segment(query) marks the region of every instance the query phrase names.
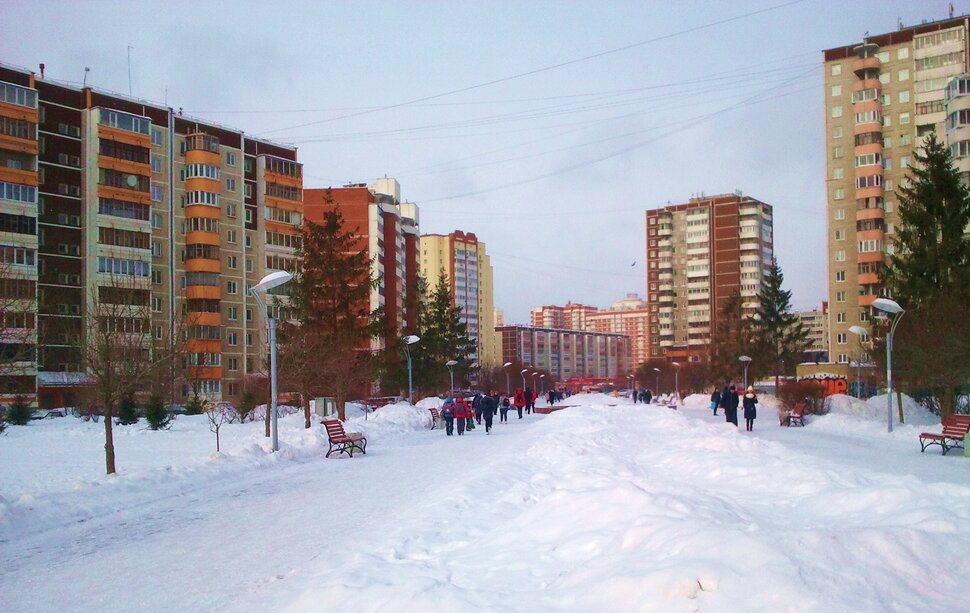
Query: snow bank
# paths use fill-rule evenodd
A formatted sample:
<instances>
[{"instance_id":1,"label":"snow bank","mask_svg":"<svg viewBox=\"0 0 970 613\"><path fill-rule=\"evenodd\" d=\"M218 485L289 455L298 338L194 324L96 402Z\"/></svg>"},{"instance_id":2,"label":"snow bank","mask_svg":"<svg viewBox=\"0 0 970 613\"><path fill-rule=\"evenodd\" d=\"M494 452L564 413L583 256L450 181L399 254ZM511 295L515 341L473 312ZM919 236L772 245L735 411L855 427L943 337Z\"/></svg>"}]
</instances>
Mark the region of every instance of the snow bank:
<instances>
[{"instance_id":1,"label":"snow bank","mask_svg":"<svg viewBox=\"0 0 970 613\"><path fill-rule=\"evenodd\" d=\"M884 424L887 419L887 398L885 394L863 400L843 394L836 394L826 398L826 407L829 413L852 416L862 419L879 421ZM932 425L940 423L940 418L931 412L907 395L903 394L902 399L904 417L907 424L916 425ZM898 423L898 407L895 393L893 399L893 411L894 423Z\"/></svg>"},{"instance_id":2,"label":"snow bank","mask_svg":"<svg viewBox=\"0 0 970 613\"><path fill-rule=\"evenodd\" d=\"M411 406L406 400L397 403L384 406L369 414L366 419L362 417L349 418L345 423L345 430L364 433L368 439L368 443L394 434L402 434L431 429L431 416L427 408Z\"/></svg>"}]
</instances>

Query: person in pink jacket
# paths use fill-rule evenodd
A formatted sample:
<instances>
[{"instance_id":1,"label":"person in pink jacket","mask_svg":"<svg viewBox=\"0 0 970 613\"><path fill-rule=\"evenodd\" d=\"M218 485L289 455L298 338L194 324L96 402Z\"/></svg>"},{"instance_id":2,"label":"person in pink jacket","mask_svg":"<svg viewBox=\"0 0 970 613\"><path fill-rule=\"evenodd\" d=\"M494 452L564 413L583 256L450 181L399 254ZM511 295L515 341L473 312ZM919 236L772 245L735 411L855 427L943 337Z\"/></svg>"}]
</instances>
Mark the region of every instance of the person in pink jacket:
<instances>
[{"instance_id":1,"label":"person in pink jacket","mask_svg":"<svg viewBox=\"0 0 970 613\"><path fill-rule=\"evenodd\" d=\"M467 421L471 414L468 406L464 398L459 395L455 399L455 404L454 415L457 425L457 433L460 437L464 433Z\"/></svg>"}]
</instances>

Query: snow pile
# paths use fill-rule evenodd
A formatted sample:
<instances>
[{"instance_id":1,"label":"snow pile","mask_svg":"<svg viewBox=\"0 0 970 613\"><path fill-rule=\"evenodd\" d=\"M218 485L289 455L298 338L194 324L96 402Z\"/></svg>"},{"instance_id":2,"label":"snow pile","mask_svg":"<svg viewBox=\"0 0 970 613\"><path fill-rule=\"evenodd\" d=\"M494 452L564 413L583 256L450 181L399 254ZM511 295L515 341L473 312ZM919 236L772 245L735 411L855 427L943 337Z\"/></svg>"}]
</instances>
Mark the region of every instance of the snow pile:
<instances>
[{"instance_id":1,"label":"snow pile","mask_svg":"<svg viewBox=\"0 0 970 613\"><path fill-rule=\"evenodd\" d=\"M431 413L425 408L412 406L406 401L401 401L397 403L384 406L369 414L366 420L362 417L349 418L345 423L345 430L364 433L369 442L382 438L390 434L401 434L431 429Z\"/></svg>"},{"instance_id":2,"label":"snow pile","mask_svg":"<svg viewBox=\"0 0 970 613\"><path fill-rule=\"evenodd\" d=\"M852 416L862 419L885 422L887 418L887 398L885 394L872 397L864 401L854 397L843 394L836 394L826 398L826 407L829 413ZM921 405L908 395L902 394L902 400L904 416L907 424L916 425L931 425L940 423L940 418ZM898 407L895 393L893 399L893 411L894 423L898 423Z\"/></svg>"},{"instance_id":3,"label":"snow pile","mask_svg":"<svg viewBox=\"0 0 970 613\"><path fill-rule=\"evenodd\" d=\"M444 403L444 399L440 398L436 396L429 396L418 401L416 406L423 409L434 408L440 408Z\"/></svg>"}]
</instances>

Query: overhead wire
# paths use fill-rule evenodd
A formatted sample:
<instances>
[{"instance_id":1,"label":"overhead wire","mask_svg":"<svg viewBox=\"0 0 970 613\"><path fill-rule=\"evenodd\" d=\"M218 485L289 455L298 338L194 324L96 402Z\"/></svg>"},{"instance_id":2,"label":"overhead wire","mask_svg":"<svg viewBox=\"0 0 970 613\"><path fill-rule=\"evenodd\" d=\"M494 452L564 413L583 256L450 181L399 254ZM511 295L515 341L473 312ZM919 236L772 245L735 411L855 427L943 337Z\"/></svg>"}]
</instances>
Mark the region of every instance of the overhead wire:
<instances>
[{"instance_id":1,"label":"overhead wire","mask_svg":"<svg viewBox=\"0 0 970 613\"><path fill-rule=\"evenodd\" d=\"M751 11L738 15L702 24L642 41L577 58L472 85L368 110L364 110L329 118L266 130L259 135L263 136L291 130L389 110L453 95L535 75L599 58L662 41L713 28L718 26L789 7L803 2L806 0L790 0L781 4Z\"/></svg>"}]
</instances>

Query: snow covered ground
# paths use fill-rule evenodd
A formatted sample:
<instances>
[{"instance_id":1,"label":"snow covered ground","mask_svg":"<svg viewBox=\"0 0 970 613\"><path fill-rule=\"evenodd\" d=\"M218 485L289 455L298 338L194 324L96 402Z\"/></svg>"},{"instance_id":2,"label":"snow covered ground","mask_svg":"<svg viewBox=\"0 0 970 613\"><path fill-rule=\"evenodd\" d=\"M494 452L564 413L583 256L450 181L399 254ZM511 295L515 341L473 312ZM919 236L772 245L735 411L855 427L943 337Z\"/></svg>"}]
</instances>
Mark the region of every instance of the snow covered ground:
<instances>
[{"instance_id":1,"label":"snow covered ground","mask_svg":"<svg viewBox=\"0 0 970 613\"><path fill-rule=\"evenodd\" d=\"M428 430L427 409L400 403L348 421L347 429L367 432L368 455L325 460L326 436L318 427L305 432L300 414L281 419L281 454L271 454L260 423L223 426L220 456L204 417L180 417L170 432L150 432L142 425L116 428L119 476L103 478L103 426L65 417L12 428L0 440L0 596L4 611L401 611L600 611L883 611L970 610L970 461L955 450L943 458L936 447L920 454L917 433L938 428L931 417L908 408L906 424L885 432L885 404L838 399L827 417L809 417L805 428L779 428L767 397L752 433L742 431L711 415L705 396L690 396L678 411L593 394L568 398L569 409L499 425L487 437L482 426L462 438Z\"/></svg>"}]
</instances>

